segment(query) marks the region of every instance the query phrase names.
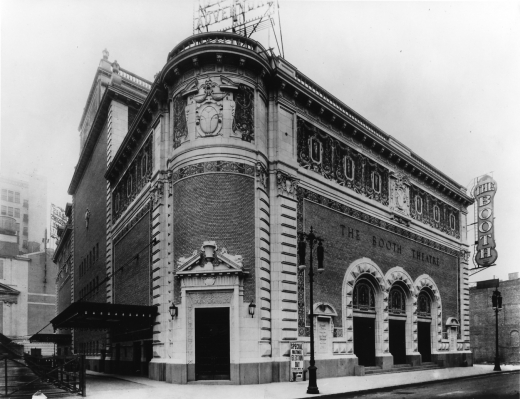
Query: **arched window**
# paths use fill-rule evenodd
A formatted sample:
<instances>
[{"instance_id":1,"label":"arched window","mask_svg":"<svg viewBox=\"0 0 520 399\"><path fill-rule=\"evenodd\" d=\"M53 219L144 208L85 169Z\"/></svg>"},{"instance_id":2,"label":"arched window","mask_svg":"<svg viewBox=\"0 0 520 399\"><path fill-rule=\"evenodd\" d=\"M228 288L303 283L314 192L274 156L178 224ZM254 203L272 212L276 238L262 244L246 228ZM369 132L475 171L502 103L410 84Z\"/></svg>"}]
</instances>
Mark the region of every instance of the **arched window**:
<instances>
[{"instance_id":1,"label":"arched window","mask_svg":"<svg viewBox=\"0 0 520 399\"><path fill-rule=\"evenodd\" d=\"M349 157L345 157L344 160L344 171L345 175L348 180L353 180L354 178L354 163L353 159Z\"/></svg>"},{"instance_id":2,"label":"arched window","mask_svg":"<svg viewBox=\"0 0 520 399\"><path fill-rule=\"evenodd\" d=\"M310 154L311 160L317 163L321 163L322 151L322 146L321 142L314 137L313 136L310 140Z\"/></svg>"},{"instance_id":3,"label":"arched window","mask_svg":"<svg viewBox=\"0 0 520 399\"><path fill-rule=\"evenodd\" d=\"M406 312L405 302L406 298L405 294L400 287L395 286L391 288L389 295L389 312L393 314L405 314Z\"/></svg>"},{"instance_id":4,"label":"arched window","mask_svg":"<svg viewBox=\"0 0 520 399\"><path fill-rule=\"evenodd\" d=\"M429 296L426 292L422 291L419 293L417 305L418 309L417 310L418 316L427 317L431 317L431 300Z\"/></svg>"},{"instance_id":5,"label":"arched window","mask_svg":"<svg viewBox=\"0 0 520 399\"><path fill-rule=\"evenodd\" d=\"M510 346L513 347L519 347L520 345L520 338L519 331L517 330L512 330L510 334Z\"/></svg>"},{"instance_id":6,"label":"arched window","mask_svg":"<svg viewBox=\"0 0 520 399\"><path fill-rule=\"evenodd\" d=\"M148 157L147 153L144 153L142 158L141 161L141 177L145 179L146 179L147 173L147 167Z\"/></svg>"},{"instance_id":7,"label":"arched window","mask_svg":"<svg viewBox=\"0 0 520 399\"><path fill-rule=\"evenodd\" d=\"M450 227L453 231L455 229L456 221L455 216L454 214L450 214L450 218L449 216L450 222Z\"/></svg>"},{"instance_id":8,"label":"arched window","mask_svg":"<svg viewBox=\"0 0 520 399\"><path fill-rule=\"evenodd\" d=\"M130 198L132 193L132 189L133 181L131 173L128 177L127 184L127 197Z\"/></svg>"},{"instance_id":9,"label":"arched window","mask_svg":"<svg viewBox=\"0 0 520 399\"><path fill-rule=\"evenodd\" d=\"M381 191L381 178L379 174L380 173L374 172L372 174L372 187L375 192L380 193Z\"/></svg>"},{"instance_id":10,"label":"arched window","mask_svg":"<svg viewBox=\"0 0 520 399\"><path fill-rule=\"evenodd\" d=\"M375 300L374 291L370 284L363 282L359 282L354 289L353 304L353 308L358 310L365 311L375 311Z\"/></svg>"},{"instance_id":11,"label":"arched window","mask_svg":"<svg viewBox=\"0 0 520 399\"><path fill-rule=\"evenodd\" d=\"M435 222L439 222L440 220L440 210L438 206L436 205L434 205L433 210L433 214Z\"/></svg>"},{"instance_id":12,"label":"arched window","mask_svg":"<svg viewBox=\"0 0 520 399\"><path fill-rule=\"evenodd\" d=\"M416 211L418 214L422 214L423 210L423 201L421 197L420 196L416 196L416 200L415 203L416 207Z\"/></svg>"}]
</instances>

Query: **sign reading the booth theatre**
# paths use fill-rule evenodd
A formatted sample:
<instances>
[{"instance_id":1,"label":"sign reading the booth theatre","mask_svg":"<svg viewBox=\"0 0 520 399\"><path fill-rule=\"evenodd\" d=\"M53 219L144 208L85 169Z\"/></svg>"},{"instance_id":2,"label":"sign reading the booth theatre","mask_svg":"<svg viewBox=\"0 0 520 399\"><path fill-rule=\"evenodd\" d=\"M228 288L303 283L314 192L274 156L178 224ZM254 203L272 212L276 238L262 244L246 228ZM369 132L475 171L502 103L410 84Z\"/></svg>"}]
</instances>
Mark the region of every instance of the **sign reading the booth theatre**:
<instances>
[{"instance_id":1,"label":"sign reading the booth theatre","mask_svg":"<svg viewBox=\"0 0 520 399\"><path fill-rule=\"evenodd\" d=\"M476 233L477 239L475 254L475 262L480 266L484 267L491 266L496 260L498 256L496 249L496 244L494 234L494 197L497 190L497 184L491 176L485 175L477 181L478 182L473 191L473 194L476 201L477 225Z\"/></svg>"}]
</instances>

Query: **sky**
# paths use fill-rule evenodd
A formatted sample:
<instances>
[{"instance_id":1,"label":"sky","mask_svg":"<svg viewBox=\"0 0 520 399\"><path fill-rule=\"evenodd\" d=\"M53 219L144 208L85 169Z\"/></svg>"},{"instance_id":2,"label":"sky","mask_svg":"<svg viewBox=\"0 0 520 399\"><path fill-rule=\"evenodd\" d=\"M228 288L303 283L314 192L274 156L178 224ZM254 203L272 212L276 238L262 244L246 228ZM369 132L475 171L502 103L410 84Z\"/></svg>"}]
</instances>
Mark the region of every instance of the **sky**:
<instances>
[{"instance_id":1,"label":"sky","mask_svg":"<svg viewBox=\"0 0 520 399\"><path fill-rule=\"evenodd\" d=\"M280 0L280 16L285 58L299 70L381 129L406 145L414 152L470 190L477 176L491 172L499 186L495 199L495 221L498 264L471 277L475 281L493 278L508 279L508 273L520 271L516 253L519 238L520 210L517 205L520 149L520 3L511 1L408 2L300 1ZM117 60L121 67L150 80L165 64L168 52L180 41L192 34L193 2L179 0L1 0L0 5L1 41L0 64L1 84L0 167L4 170L14 169L47 176L49 202L63 207L71 199L66 193L79 155L79 122L103 49L108 49L110 61ZM274 36L261 32L255 38L278 53ZM474 242L474 226L469 226L468 243ZM473 222L473 207L469 207L469 223Z\"/></svg>"}]
</instances>

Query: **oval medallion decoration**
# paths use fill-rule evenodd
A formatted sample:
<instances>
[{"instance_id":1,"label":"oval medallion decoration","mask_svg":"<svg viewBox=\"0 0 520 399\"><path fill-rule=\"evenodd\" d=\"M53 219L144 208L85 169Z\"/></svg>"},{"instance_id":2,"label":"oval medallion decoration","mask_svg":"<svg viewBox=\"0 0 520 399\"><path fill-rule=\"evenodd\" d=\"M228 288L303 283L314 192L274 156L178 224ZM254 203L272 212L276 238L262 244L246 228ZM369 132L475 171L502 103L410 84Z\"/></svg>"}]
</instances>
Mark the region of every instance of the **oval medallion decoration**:
<instances>
[{"instance_id":1,"label":"oval medallion decoration","mask_svg":"<svg viewBox=\"0 0 520 399\"><path fill-rule=\"evenodd\" d=\"M216 280L216 279L211 277L209 278L204 279L204 283L206 286L210 285L214 285Z\"/></svg>"},{"instance_id":2,"label":"oval medallion decoration","mask_svg":"<svg viewBox=\"0 0 520 399\"><path fill-rule=\"evenodd\" d=\"M219 118L217 110L212 106L209 105L205 107L200 111L200 127L203 133L207 135L214 134L218 126Z\"/></svg>"}]
</instances>

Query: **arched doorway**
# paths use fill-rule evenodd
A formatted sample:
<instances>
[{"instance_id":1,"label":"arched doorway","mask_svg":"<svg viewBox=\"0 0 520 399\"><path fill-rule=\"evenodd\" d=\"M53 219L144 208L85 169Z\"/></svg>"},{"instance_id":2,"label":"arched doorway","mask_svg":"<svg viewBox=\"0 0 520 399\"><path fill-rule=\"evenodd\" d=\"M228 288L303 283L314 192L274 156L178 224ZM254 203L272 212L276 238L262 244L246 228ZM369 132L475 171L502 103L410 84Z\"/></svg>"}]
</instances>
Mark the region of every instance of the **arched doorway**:
<instances>
[{"instance_id":1,"label":"arched doorway","mask_svg":"<svg viewBox=\"0 0 520 399\"><path fill-rule=\"evenodd\" d=\"M362 275L356 282L353 292L353 298L352 302L353 310L354 349L354 353L358 358L358 364L364 366L375 366L376 362L375 358L376 354L376 286L370 275Z\"/></svg>"},{"instance_id":2,"label":"arched doorway","mask_svg":"<svg viewBox=\"0 0 520 399\"><path fill-rule=\"evenodd\" d=\"M407 341L406 337L407 325L407 303L410 297L407 287L401 282L395 282L392 286L389 292L388 304L389 316L389 350L393 357L393 361L394 365L407 363L406 355L407 353Z\"/></svg>"},{"instance_id":3,"label":"arched doorway","mask_svg":"<svg viewBox=\"0 0 520 399\"><path fill-rule=\"evenodd\" d=\"M424 288L419 292L417 301L418 341L418 351L421 355L421 362L431 362L431 352L432 342L431 338L432 318L432 298L430 290L428 288Z\"/></svg>"}]
</instances>

